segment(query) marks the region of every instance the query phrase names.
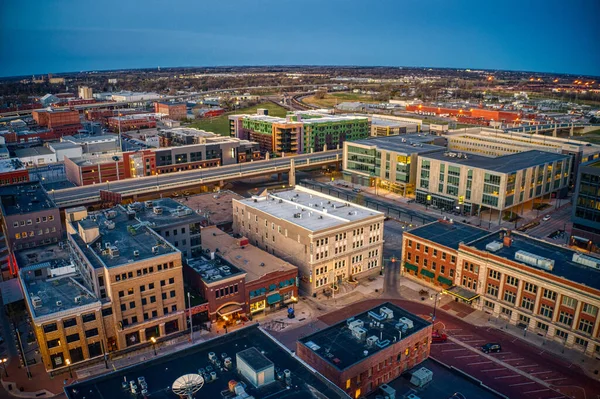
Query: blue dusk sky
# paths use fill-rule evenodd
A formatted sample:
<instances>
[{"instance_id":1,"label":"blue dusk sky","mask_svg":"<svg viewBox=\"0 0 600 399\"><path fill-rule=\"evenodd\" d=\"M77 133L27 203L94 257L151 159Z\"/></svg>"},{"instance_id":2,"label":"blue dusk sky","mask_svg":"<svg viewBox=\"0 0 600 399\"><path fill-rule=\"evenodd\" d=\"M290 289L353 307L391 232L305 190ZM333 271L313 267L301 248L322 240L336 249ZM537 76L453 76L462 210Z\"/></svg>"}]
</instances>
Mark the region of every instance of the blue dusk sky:
<instances>
[{"instance_id":1,"label":"blue dusk sky","mask_svg":"<svg viewBox=\"0 0 600 399\"><path fill-rule=\"evenodd\" d=\"M482 0L472 1L450 0L234 0L224 1L202 0L144 0L52 0L36 1L0 0L0 76L8 76L95 70L189 66L256 65L347 65L414 66L498 69L600 75L600 29L598 25L600 14L600 0Z\"/></svg>"}]
</instances>

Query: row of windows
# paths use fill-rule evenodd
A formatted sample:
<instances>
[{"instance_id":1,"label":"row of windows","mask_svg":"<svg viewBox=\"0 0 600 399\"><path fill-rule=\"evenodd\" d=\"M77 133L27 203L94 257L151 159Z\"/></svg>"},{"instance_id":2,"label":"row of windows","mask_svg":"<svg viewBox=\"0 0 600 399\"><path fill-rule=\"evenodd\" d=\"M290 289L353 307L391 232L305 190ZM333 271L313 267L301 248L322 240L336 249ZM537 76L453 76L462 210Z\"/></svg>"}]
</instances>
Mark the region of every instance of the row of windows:
<instances>
[{"instance_id":1,"label":"row of windows","mask_svg":"<svg viewBox=\"0 0 600 399\"><path fill-rule=\"evenodd\" d=\"M150 266L149 268L145 268L136 270L136 276L138 277L150 273L154 273L154 267ZM128 271L130 272L119 274L121 275L115 275L115 281L119 281L134 277L133 271ZM167 268L174 268L174 262L170 262L168 263L160 264L156 267L158 271L167 270Z\"/></svg>"},{"instance_id":2,"label":"row of windows","mask_svg":"<svg viewBox=\"0 0 600 399\"><path fill-rule=\"evenodd\" d=\"M66 342L69 343L77 342L81 340L79 333L75 333L66 336ZM86 338L92 338L99 335L97 327L92 329L86 330L85 329L84 334ZM57 347L61 345L60 339L55 339L46 341L47 348L51 349Z\"/></svg>"},{"instance_id":3,"label":"row of windows","mask_svg":"<svg viewBox=\"0 0 600 399\"><path fill-rule=\"evenodd\" d=\"M447 257L447 256L446 252L440 251L441 253L441 259L446 261ZM423 251L425 254L429 254L429 246L425 245L423 247ZM437 248L432 250L432 254L435 258L436 257L438 256L438 252ZM421 243L417 242L415 247L419 252L421 249ZM408 247L411 248L413 247L413 243L412 240L407 240ZM455 263L456 261L456 256L452 255L451 256L451 263Z\"/></svg>"},{"instance_id":4,"label":"row of windows","mask_svg":"<svg viewBox=\"0 0 600 399\"><path fill-rule=\"evenodd\" d=\"M238 292L238 284L235 284L215 290L215 298L220 298L239 293Z\"/></svg>"},{"instance_id":5,"label":"row of windows","mask_svg":"<svg viewBox=\"0 0 600 399\"><path fill-rule=\"evenodd\" d=\"M58 330L58 326L56 322L44 325L43 324L43 329L44 333L50 333ZM96 313L88 313L90 314L85 314L81 316L83 323L91 322L96 320ZM70 318L63 321L63 327L66 328L71 327L77 325L77 321L76 318Z\"/></svg>"},{"instance_id":6,"label":"row of windows","mask_svg":"<svg viewBox=\"0 0 600 399\"><path fill-rule=\"evenodd\" d=\"M13 223L13 227L16 227L14 228L21 226L30 225L34 224L32 219L27 219L29 220L14 221ZM54 217L53 215L49 215L49 216L38 217L35 219L35 223L39 223L43 222L54 221Z\"/></svg>"},{"instance_id":7,"label":"row of windows","mask_svg":"<svg viewBox=\"0 0 600 399\"><path fill-rule=\"evenodd\" d=\"M28 237L32 237L36 236L35 232L33 231L29 231L31 232L27 232L15 233L15 239L24 239ZM39 229L37 233L38 237L40 235L54 233L56 232L56 227L51 227L53 228Z\"/></svg>"}]
</instances>

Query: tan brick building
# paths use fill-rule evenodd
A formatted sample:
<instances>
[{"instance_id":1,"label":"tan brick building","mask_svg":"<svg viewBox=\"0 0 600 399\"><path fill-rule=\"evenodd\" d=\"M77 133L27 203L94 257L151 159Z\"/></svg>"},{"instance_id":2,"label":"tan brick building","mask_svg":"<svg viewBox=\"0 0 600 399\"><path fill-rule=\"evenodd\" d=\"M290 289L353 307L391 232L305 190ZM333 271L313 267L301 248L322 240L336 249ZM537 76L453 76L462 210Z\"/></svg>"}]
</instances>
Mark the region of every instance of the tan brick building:
<instances>
[{"instance_id":1,"label":"tan brick building","mask_svg":"<svg viewBox=\"0 0 600 399\"><path fill-rule=\"evenodd\" d=\"M355 281L380 272L382 263L383 233L384 213L350 203L297 185L294 189L271 193L243 200L233 199L234 231L248 238L251 243L272 254L297 266L299 270L300 288L309 295L329 289L335 289L338 284Z\"/></svg>"},{"instance_id":2,"label":"tan brick building","mask_svg":"<svg viewBox=\"0 0 600 399\"><path fill-rule=\"evenodd\" d=\"M431 223L403 234L403 275L418 278L430 284L441 284L445 293L454 296L457 301L464 302L497 318L580 351L591 357L600 357L600 320L598 316L600 305L600 258L581 253L518 233L505 230L481 235L473 226L466 229L464 224L441 222ZM442 279L438 276L444 264L440 260L445 253L450 259L449 269L454 276L444 275Z\"/></svg>"},{"instance_id":3,"label":"tan brick building","mask_svg":"<svg viewBox=\"0 0 600 399\"><path fill-rule=\"evenodd\" d=\"M135 219L135 213L120 207L88 215L84 207L65 211L68 240L51 249L43 247L19 273L44 364L47 370L57 369L67 365L67 360L72 364L150 341L151 337L163 339L186 328L181 252L149 228L148 224Z\"/></svg>"}]
</instances>

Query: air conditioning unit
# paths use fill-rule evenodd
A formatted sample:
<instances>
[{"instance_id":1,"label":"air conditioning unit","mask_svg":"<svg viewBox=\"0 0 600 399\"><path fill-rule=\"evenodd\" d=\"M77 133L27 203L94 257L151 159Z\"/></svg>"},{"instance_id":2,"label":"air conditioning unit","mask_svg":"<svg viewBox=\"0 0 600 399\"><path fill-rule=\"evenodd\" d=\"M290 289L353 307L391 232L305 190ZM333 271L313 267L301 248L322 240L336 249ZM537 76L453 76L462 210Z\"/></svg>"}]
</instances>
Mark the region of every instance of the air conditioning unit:
<instances>
[{"instance_id":1,"label":"air conditioning unit","mask_svg":"<svg viewBox=\"0 0 600 399\"><path fill-rule=\"evenodd\" d=\"M38 308L42 306L42 301L40 297L38 296L34 296L31 298L34 308Z\"/></svg>"},{"instance_id":2,"label":"air conditioning unit","mask_svg":"<svg viewBox=\"0 0 600 399\"><path fill-rule=\"evenodd\" d=\"M133 253L134 256L137 257L141 254L140 253L139 250L134 250Z\"/></svg>"},{"instance_id":3,"label":"air conditioning unit","mask_svg":"<svg viewBox=\"0 0 600 399\"><path fill-rule=\"evenodd\" d=\"M74 302L77 304L81 303L82 298L80 297L82 296L78 296L74 297Z\"/></svg>"},{"instance_id":4,"label":"air conditioning unit","mask_svg":"<svg viewBox=\"0 0 600 399\"><path fill-rule=\"evenodd\" d=\"M62 305L62 301L58 300L57 302L56 300L56 306L61 307Z\"/></svg>"}]
</instances>

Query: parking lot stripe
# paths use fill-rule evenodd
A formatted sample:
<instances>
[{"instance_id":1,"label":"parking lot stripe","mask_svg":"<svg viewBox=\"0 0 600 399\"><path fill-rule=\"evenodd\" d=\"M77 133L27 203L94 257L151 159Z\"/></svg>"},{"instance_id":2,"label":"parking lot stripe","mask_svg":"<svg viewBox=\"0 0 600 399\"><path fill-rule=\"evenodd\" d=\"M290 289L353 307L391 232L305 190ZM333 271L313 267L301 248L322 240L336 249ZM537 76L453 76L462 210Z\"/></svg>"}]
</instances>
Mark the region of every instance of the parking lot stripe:
<instances>
[{"instance_id":1,"label":"parking lot stripe","mask_svg":"<svg viewBox=\"0 0 600 399\"><path fill-rule=\"evenodd\" d=\"M479 355L466 355L464 356L456 356L455 359L470 358L475 357L479 357Z\"/></svg>"},{"instance_id":2,"label":"parking lot stripe","mask_svg":"<svg viewBox=\"0 0 600 399\"><path fill-rule=\"evenodd\" d=\"M519 386L526 385L535 384L535 382L533 381L529 382L527 382L514 384L508 385L511 387L515 386Z\"/></svg>"},{"instance_id":3,"label":"parking lot stripe","mask_svg":"<svg viewBox=\"0 0 600 399\"><path fill-rule=\"evenodd\" d=\"M524 358L514 358L510 359L499 359L505 362L517 360L524 360Z\"/></svg>"},{"instance_id":4,"label":"parking lot stripe","mask_svg":"<svg viewBox=\"0 0 600 399\"><path fill-rule=\"evenodd\" d=\"M554 371L541 371L537 372L530 373L528 374L535 375L547 373L551 373Z\"/></svg>"},{"instance_id":5,"label":"parking lot stripe","mask_svg":"<svg viewBox=\"0 0 600 399\"><path fill-rule=\"evenodd\" d=\"M564 380L568 378L566 377L559 377L561 378L545 379L546 382L555 381Z\"/></svg>"},{"instance_id":6,"label":"parking lot stripe","mask_svg":"<svg viewBox=\"0 0 600 399\"><path fill-rule=\"evenodd\" d=\"M452 335L455 337L473 337L473 335Z\"/></svg>"},{"instance_id":7,"label":"parking lot stripe","mask_svg":"<svg viewBox=\"0 0 600 399\"><path fill-rule=\"evenodd\" d=\"M518 366L514 366L517 367L521 368L524 367L534 367L539 365L536 364L532 364L530 365L526 365Z\"/></svg>"},{"instance_id":8,"label":"parking lot stripe","mask_svg":"<svg viewBox=\"0 0 600 399\"><path fill-rule=\"evenodd\" d=\"M445 349L441 351L443 352L458 351L465 350L469 350L465 348L457 348L455 349Z\"/></svg>"},{"instance_id":9,"label":"parking lot stripe","mask_svg":"<svg viewBox=\"0 0 600 399\"><path fill-rule=\"evenodd\" d=\"M482 362L469 363L466 365L470 366L468 365L476 365L485 364L492 363L492 361L484 361Z\"/></svg>"},{"instance_id":10,"label":"parking lot stripe","mask_svg":"<svg viewBox=\"0 0 600 399\"><path fill-rule=\"evenodd\" d=\"M541 389L539 390L535 390L531 391L523 392L524 394L533 393L537 393L541 392L550 391L550 389Z\"/></svg>"},{"instance_id":11,"label":"parking lot stripe","mask_svg":"<svg viewBox=\"0 0 600 399\"><path fill-rule=\"evenodd\" d=\"M483 372L490 372L494 371L507 370L506 368L492 368L494 369L490 369L480 370Z\"/></svg>"},{"instance_id":12,"label":"parking lot stripe","mask_svg":"<svg viewBox=\"0 0 600 399\"><path fill-rule=\"evenodd\" d=\"M514 375L505 376L495 377L495 379L514 378L517 377L522 377L522 376L518 374L514 374Z\"/></svg>"}]
</instances>

